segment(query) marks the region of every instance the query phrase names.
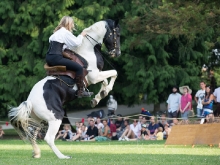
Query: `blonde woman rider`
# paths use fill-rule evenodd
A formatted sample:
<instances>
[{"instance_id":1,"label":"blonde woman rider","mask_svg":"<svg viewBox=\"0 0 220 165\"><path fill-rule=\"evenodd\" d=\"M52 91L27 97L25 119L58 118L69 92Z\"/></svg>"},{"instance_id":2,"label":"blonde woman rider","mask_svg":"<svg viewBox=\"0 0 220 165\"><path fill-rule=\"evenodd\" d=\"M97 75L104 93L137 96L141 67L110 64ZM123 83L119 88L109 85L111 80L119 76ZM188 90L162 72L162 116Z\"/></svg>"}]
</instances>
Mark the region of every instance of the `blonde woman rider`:
<instances>
[{"instance_id":1,"label":"blonde woman rider","mask_svg":"<svg viewBox=\"0 0 220 165\"><path fill-rule=\"evenodd\" d=\"M72 30L74 29L74 23L73 19L69 16L64 16L59 23L59 24L55 29L53 33L50 37L49 39L50 45L48 51L46 55L46 61L49 66L53 66L60 65L66 66L66 69L69 70L74 71L76 74L76 79L75 77L77 87L78 89L77 94L78 98L85 97L89 97L94 93L90 92L86 92L84 89L83 76L83 67L77 63L68 59L63 57L62 53L63 47L65 44L68 48L72 49L81 45L83 38L86 34L85 30L79 35L77 37L72 34Z\"/></svg>"}]
</instances>

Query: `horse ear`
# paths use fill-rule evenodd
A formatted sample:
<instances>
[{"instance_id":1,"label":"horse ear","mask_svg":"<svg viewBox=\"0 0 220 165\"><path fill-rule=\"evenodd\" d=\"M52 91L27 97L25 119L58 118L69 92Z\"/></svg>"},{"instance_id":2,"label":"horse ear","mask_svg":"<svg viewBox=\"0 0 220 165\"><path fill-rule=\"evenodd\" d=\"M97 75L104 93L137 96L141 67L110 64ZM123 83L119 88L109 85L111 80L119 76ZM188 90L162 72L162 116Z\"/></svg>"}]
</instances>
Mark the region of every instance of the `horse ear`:
<instances>
[{"instance_id":1,"label":"horse ear","mask_svg":"<svg viewBox=\"0 0 220 165\"><path fill-rule=\"evenodd\" d=\"M117 27L119 23L119 19L115 20L114 26Z\"/></svg>"}]
</instances>

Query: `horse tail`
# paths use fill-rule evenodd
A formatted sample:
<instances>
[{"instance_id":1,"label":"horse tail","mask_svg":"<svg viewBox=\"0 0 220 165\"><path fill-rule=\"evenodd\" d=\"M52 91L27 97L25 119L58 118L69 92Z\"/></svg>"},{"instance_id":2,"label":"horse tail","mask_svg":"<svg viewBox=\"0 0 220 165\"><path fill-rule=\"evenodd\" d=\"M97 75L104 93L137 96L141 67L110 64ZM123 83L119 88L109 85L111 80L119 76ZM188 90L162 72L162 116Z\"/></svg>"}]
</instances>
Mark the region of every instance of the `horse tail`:
<instances>
[{"instance_id":1,"label":"horse tail","mask_svg":"<svg viewBox=\"0 0 220 165\"><path fill-rule=\"evenodd\" d=\"M12 125L15 129L22 139L23 140L30 140L29 138L33 136L30 132L30 120L31 120L30 116L32 109L32 105L31 101L28 100L23 102L17 107L10 107L9 110L8 116Z\"/></svg>"},{"instance_id":2,"label":"horse tail","mask_svg":"<svg viewBox=\"0 0 220 165\"><path fill-rule=\"evenodd\" d=\"M32 105L31 101L28 100L23 102L17 107L10 107L10 112L9 110L8 116L11 122L15 120L18 122L23 123L23 124L27 123L28 120L31 112L32 110Z\"/></svg>"}]
</instances>

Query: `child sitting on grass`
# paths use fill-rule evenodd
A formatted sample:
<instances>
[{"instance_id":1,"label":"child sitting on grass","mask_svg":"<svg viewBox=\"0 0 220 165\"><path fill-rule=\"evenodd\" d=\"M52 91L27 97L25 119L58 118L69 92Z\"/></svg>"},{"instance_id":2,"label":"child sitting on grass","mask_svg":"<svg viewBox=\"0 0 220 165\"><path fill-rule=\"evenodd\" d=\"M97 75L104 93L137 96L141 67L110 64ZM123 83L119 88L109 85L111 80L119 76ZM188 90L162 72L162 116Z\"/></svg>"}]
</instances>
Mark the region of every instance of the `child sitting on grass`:
<instances>
[{"instance_id":1,"label":"child sitting on grass","mask_svg":"<svg viewBox=\"0 0 220 165\"><path fill-rule=\"evenodd\" d=\"M141 130L140 135L136 138L132 139L128 139L131 141L142 140L150 140L150 136L148 134L147 129L147 125L146 124L142 124L141 126Z\"/></svg>"},{"instance_id":2,"label":"child sitting on grass","mask_svg":"<svg viewBox=\"0 0 220 165\"><path fill-rule=\"evenodd\" d=\"M138 139L141 140L149 140L149 136L147 132L147 131L146 127L147 128L146 124L142 124L141 127L141 133Z\"/></svg>"},{"instance_id":3,"label":"child sitting on grass","mask_svg":"<svg viewBox=\"0 0 220 165\"><path fill-rule=\"evenodd\" d=\"M0 138L3 138L4 133L5 134L2 128L2 126L0 126Z\"/></svg>"},{"instance_id":4,"label":"child sitting on grass","mask_svg":"<svg viewBox=\"0 0 220 165\"><path fill-rule=\"evenodd\" d=\"M158 128L158 133L156 135L156 140L163 140L163 128L161 127Z\"/></svg>"},{"instance_id":5,"label":"child sitting on grass","mask_svg":"<svg viewBox=\"0 0 220 165\"><path fill-rule=\"evenodd\" d=\"M72 133L71 129L70 124L64 124L63 130L59 131L59 133L57 137L56 136L56 140L62 137L62 140L71 139L72 139Z\"/></svg>"}]
</instances>

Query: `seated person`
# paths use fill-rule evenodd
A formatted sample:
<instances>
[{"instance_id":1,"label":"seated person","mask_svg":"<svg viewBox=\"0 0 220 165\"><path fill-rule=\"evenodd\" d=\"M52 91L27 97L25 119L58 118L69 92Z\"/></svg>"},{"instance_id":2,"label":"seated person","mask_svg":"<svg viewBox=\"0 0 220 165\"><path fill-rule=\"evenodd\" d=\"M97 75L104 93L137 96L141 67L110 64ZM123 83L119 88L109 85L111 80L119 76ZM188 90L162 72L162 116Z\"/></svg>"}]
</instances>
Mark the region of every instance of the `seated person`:
<instances>
[{"instance_id":1,"label":"seated person","mask_svg":"<svg viewBox=\"0 0 220 165\"><path fill-rule=\"evenodd\" d=\"M90 120L92 120L94 119L90 116L88 116L87 119L87 129L90 125Z\"/></svg>"},{"instance_id":2,"label":"seated person","mask_svg":"<svg viewBox=\"0 0 220 165\"><path fill-rule=\"evenodd\" d=\"M4 133L5 134L2 128L2 126L0 126L0 138L3 138Z\"/></svg>"},{"instance_id":3,"label":"seated person","mask_svg":"<svg viewBox=\"0 0 220 165\"><path fill-rule=\"evenodd\" d=\"M164 139L167 139L171 131L171 127L170 129L168 122L165 126L165 131L164 129L163 135Z\"/></svg>"},{"instance_id":4,"label":"seated person","mask_svg":"<svg viewBox=\"0 0 220 165\"><path fill-rule=\"evenodd\" d=\"M98 136L98 129L95 125L95 123L94 119L91 119L89 123L89 126L86 133L86 137L85 140L89 140L94 138L94 137Z\"/></svg>"},{"instance_id":5,"label":"seated person","mask_svg":"<svg viewBox=\"0 0 220 165\"><path fill-rule=\"evenodd\" d=\"M164 114L162 114L158 123L159 124L161 124L164 128L165 126L168 122L167 123L166 115Z\"/></svg>"},{"instance_id":6,"label":"seated person","mask_svg":"<svg viewBox=\"0 0 220 165\"><path fill-rule=\"evenodd\" d=\"M163 140L163 131L162 133L163 129L164 128L160 127L159 126L158 131L156 135L156 140Z\"/></svg>"},{"instance_id":7,"label":"seated person","mask_svg":"<svg viewBox=\"0 0 220 165\"><path fill-rule=\"evenodd\" d=\"M141 132L139 137L137 138L140 140L149 140L149 136L147 132L147 128L146 124L142 124L141 127Z\"/></svg>"},{"instance_id":8,"label":"seated person","mask_svg":"<svg viewBox=\"0 0 220 165\"><path fill-rule=\"evenodd\" d=\"M117 135L117 137L121 137L121 136L125 130L126 126L124 124L125 119L122 118L122 115L118 114L117 116L118 116L117 120L115 122L116 129Z\"/></svg>"},{"instance_id":9,"label":"seated person","mask_svg":"<svg viewBox=\"0 0 220 165\"><path fill-rule=\"evenodd\" d=\"M138 120L134 119L133 121L133 125L132 123L129 127L128 126L122 135L119 139L119 141L123 139L127 140L128 141L131 139L137 139L139 137L141 129L140 125L138 124Z\"/></svg>"},{"instance_id":10,"label":"seated person","mask_svg":"<svg viewBox=\"0 0 220 165\"><path fill-rule=\"evenodd\" d=\"M102 123L100 118L98 117L96 120L96 125L99 130L100 130L105 127L104 126Z\"/></svg>"},{"instance_id":11,"label":"seated person","mask_svg":"<svg viewBox=\"0 0 220 165\"><path fill-rule=\"evenodd\" d=\"M139 117L138 124L142 124L143 115L139 115Z\"/></svg>"},{"instance_id":12,"label":"seated person","mask_svg":"<svg viewBox=\"0 0 220 165\"><path fill-rule=\"evenodd\" d=\"M141 124L145 124L148 125L147 121L147 117L145 115L144 117L143 115Z\"/></svg>"},{"instance_id":13,"label":"seated person","mask_svg":"<svg viewBox=\"0 0 220 165\"><path fill-rule=\"evenodd\" d=\"M150 123L148 127L148 131L147 129L148 134L150 137L150 139L155 139L158 131L158 127L159 127L157 123L156 125L155 118L153 115L150 119Z\"/></svg>"},{"instance_id":14,"label":"seated person","mask_svg":"<svg viewBox=\"0 0 220 165\"><path fill-rule=\"evenodd\" d=\"M122 128L124 124L124 121L122 117L122 115L118 114L117 117L118 115L117 121L116 119L115 124L117 131L120 131L121 130L121 126Z\"/></svg>"},{"instance_id":15,"label":"seated person","mask_svg":"<svg viewBox=\"0 0 220 165\"><path fill-rule=\"evenodd\" d=\"M172 126L177 125L179 125L180 124L177 118L173 118L173 124L172 122L170 126L172 129Z\"/></svg>"},{"instance_id":16,"label":"seated person","mask_svg":"<svg viewBox=\"0 0 220 165\"><path fill-rule=\"evenodd\" d=\"M62 140L65 141L71 140L73 135L73 133L72 133L70 124L65 124L65 129L64 127L65 131L66 132L64 132Z\"/></svg>"},{"instance_id":17,"label":"seated person","mask_svg":"<svg viewBox=\"0 0 220 165\"><path fill-rule=\"evenodd\" d=\"M80 130L80 126L79 122L75 122L76 132L77 132L79 128Z\"/></svg>"},{"instance_id":18,"label":"seated person","mask_svg":"<svg viewBox=\"0 0 220 165\"><path fill-rule=\"evenodd\" d=\"M57 137L56 136L56 140L62 137L62 140L72 139L72 133L71 129L70 124L64 124L63 130L59 131L59 133Z\"/></svg>"},{"instance_id":19,"label":"seated person","mask_svg":"<svg viewBox=\"0 0 220 165\"><path fill-rule=\"evenodd\" d=\"M82 125L80 129L79 128L76 135L72 137L71 141L79 140L83 140L87 137L86 132L87 132L86 127L87 126Z\"/></svg>"},{"instance_id":20,"label":"seated person","mask_svg":"<svg viewBox=\"0 0 220 165\"><path fill-rule=\"evenodd\" d=\"M113 119L110 119L110 125L111 135L112 139L110 140L118 140L116 129L116 127L114 123L113 124Z\"/></svg>"},{"instance_id":21,"label":"seated person","mask_svg":"<svg viewBox=\"0 0 220 165\"><path fill-rule=\"evenodd\" d=\"M104 119L103 122L104 128L101 128L103 129L99 132L99 136L97 136L90 140L88 141L106 141L111 140L111 131L109 125L108 127L108 123L106 119Z\"/></svg>"}]
</instances>

